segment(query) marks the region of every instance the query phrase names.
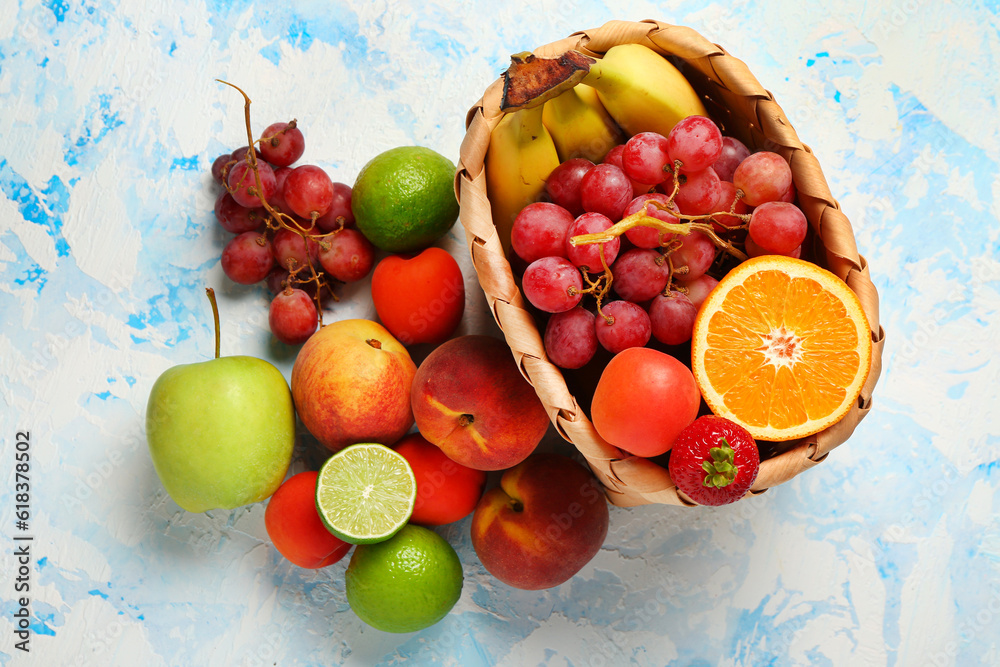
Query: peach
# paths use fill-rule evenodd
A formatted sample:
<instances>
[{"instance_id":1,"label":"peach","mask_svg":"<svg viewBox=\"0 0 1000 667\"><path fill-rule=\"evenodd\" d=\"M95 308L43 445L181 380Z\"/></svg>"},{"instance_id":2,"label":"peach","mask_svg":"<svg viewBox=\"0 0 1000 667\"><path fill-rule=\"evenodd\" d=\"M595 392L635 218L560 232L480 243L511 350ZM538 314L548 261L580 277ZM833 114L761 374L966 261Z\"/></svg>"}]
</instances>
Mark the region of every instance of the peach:
<instances>
[{"instance_id":1,"label":"peach","mask_svg":"<svg viewBox=\"0 0 1000 667\"><path fill-rule=\"evenodd\" d=\"M353 318L326 325L310 337L300 350L292 368L291 386L295 407L304 426L328 449L335 451L359 442L371 442L392 445L408 432L414 423L409 397L416 367L405 347L377 322Z\"/></svg>"},{"instance_id":2,"label":"peach","mask_svg":"<svg viewBox=\"0 0 1000 667\"><path fill-rule=\"evenodd\" d=\"M455 462L479 470L501 470L520 463L533 451L544 435L549 425L547 413L531 386L520 373L509 349L502 340L483 335L469 335L452 339L437 347L419 366L412 386L411 401L414 416L419 432Z\"/></svg>"},{"instance_id":3,"label":"peach","mask_svg":"<svg viewBox=\"0 0 1000 667\"><path fill-rule=\"evenodd\" d=\"M513 587L526 590L539 590L560 585L572 577L598 553L605 539L609 524L609 511L604 494L592 473L569 457L551 453L538 453L503 474L499 486L488 491L479 502L473 515L471 530L472 544L484 567L499 580Z\"/></svg>"}]
</instances>

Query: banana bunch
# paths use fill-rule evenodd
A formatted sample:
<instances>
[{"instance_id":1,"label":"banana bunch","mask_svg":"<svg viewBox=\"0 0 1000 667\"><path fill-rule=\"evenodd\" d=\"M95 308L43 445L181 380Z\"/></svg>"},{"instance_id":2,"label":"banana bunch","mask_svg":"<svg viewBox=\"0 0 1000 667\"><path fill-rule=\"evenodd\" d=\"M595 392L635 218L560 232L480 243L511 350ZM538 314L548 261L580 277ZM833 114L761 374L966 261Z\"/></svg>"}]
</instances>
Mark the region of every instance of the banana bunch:
<instances>
[{"instance_id":1,"label":"banana bunch","mask_svg":"<svg viewBox=\"0 0 1000 667\"><path fill-rule=\"evenodd\" d=\"M512 65L505 74L504 97L500 108L507 113L493 130L485 162L487 189L495 225L505 250L509 251L510 230L517 215L523 207L544 197L545 179L561 161L574 157L584 157L598 163L611 148L638 132L653 131L666 136L677 122L690 115L708 115L701 99L677 68L656 52L640 44L625 44L612 47L599 61L574 51L555 58L542 58L529 54L512 55Z\"/></svg>"}]
</instances>

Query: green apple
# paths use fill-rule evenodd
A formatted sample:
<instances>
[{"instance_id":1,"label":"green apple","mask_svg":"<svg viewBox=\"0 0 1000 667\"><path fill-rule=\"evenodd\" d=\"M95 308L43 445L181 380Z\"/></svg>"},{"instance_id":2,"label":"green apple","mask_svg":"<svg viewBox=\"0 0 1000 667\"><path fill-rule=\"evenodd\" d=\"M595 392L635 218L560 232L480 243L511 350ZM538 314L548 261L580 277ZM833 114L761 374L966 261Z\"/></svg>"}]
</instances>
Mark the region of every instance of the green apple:
<instances>
[{"instance_id":1,"label":"green apple","mask_svg":"<svg viewBox=\"0 0 1000 667\"><path fill-rule=\"evenodd\" d=\"M295 439L295 413L288 383L278 369L264 360L247 356L218 357L218 324L216 358L203 362L179 365L166 370L153 385L148 401L146 417L146 435L154 467L167 492L180 507L191 512L202 512L216 508L231 509L263 500L271 496L284 479L292 457Z\"/></svg>"}]
</instances>

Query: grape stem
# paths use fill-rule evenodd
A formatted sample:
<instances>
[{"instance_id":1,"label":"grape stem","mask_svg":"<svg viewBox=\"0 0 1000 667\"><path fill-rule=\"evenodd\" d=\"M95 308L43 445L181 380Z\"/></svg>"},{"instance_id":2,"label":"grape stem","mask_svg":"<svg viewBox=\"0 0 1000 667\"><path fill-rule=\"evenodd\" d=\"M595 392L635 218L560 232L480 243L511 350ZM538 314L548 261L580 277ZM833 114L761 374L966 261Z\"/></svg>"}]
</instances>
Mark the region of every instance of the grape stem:
<instances>
[{"instance_id":1,"label":"grape stem","mask_svg":"<svg viewBox=\"0 0 1000 667\"><path fill-rule=\"evenodd\" d=\"M668 206L672 206L679 191L681 183L680 170L682 166L682 162L679 160L675 160L673 164L673 169L669 170L672 175L672 180L673 186L667 202Z\"/></svg>"},{"instance_id":2,"label":"grape stem","mask_svg":"<svg viewBox=\"0 0 1000 667\"><path fill-rule=\"evenodd\" d=\"M577 235L570 238L571 245L575 246L607 242L636 227L652 227L665 234L686 235L696 230L704 233L718 246L741 261L747 260L747 256L730 242L718 236L711 224L699 221L723 214L719 213L684 217L691 222L671 223L649 215L645 207L612 225L605 231L588 234ZM666 205L652 200L647 203L663 210L669 210ZM745 214L734 214L742 219Z\"/></svg>"},{"instance_id":3,"label":"grape stem","mask_svg":"<svg viewBox=\"0 0 1000 667\"><path fill-rule=\"evenodd\" d=\"M602 305L603 299L609 291L614 278L611 270L607 263L604 251L603 243L598 249L603 271L603 282L599 278L596 282L600 287L595 294L597 311L600 316L603 317L608 325L614 324L614 317L603 314Z\"/></svg>"},{"instance_id":4,"label":"grape stem","mask_svg":"<svg viewBox=\"0 0 1000 667\"><path fill-rule=\"evenodd\" d=\"M279 143L279 136L284 134L288 131L297 127L297 119L293 119L286 124L286 126L282 129L269 136L262 137L262 141L266 138L272 146L277 146Z\"/></svg>"},{"instance_id":5,"label":"grape stem","mask_svg":"<svg viewBox=\"0 0 1000 667\"><path fill-rule=\"evenodd\" d=\"M244 119L249 149L246 158L249 167L254 175L255 187L254 192L271 218L267 222L268 231L273 232L283 228L292 231L300 236L307 248L310 241L318 242L321 248L328 249L330 245L326 239L342 231L344 226L324 234L314 235L309 233L315 229L317 216L315 212L311 217L309 228L303 230L292 217L272 207L263 195L263 186L261 180L254 145L260 142L253 140L250 111L251 99L240 87L221 79L215 79L220 83L228 86L239 92L244 100ZM289 267L289 276L286 286L286 291L292 287L292 283L301 284L314 283L316 287L313 298L316 302L319 323L319 327L323 327L322 288L328 284L317 272L310 259L307 264L311 275L302 279L298 275L304 267ZM331 289L329 293L335 302L339 301L339 297ZM296 125L296 120L292 119L286 130ZM227 190L232 191L226 183Z\"/></svg>"},{"instance_id":6,"label":"grape stem","mask_svg":"<svg viewBox=\"0 0 1000 667\"><path fill-rule=\"evenodd\" d=\"M679 246L673 239L663 244L663 235L680 236L688 235L693 231L701 231L717 246L741 262L748 258L745 253L717 234L710 222L702 222L718 215L731 215L738 218L745 224L749 223L750 214L735 214L735 199L728 213L719 212L702 215L683 216L684 222L671 223L649 215L646 206L621 220L602 232L577 235L570 238L571 245L576 246L598 243L602 244L599 248L603 274L593 280L585 269L582 275L589 286L579 292L595 295L598 314L610 324L615 320L602 312L602 301L610 289L613 278L613 274L605 259L603 244L624 234L635 227L650 227L659 230L661 242L665 247L663 255L668 263L669 271L664 293L667 294L672 287L674 276L687 274L688 266L675 267L670 256ZM646 203L659 209L674 213L672 202L678 191L680 182L676 175L680 165L679 161L675 165L674 190L666 203L651 200ZM738 200L742 193L737 193Z\"/></svg>"},{"instance_id":7,"label":"grape stem","mask_svg":"<svg viewBox=\"0 0 1000 667\"><path fill-rule=\"evenodd\" d=\"M728 241L718 236L709 221L715 216L729 215L740 219L742 223L748 224L751 216L747 214L736 214L735 209L737 201L744 196L742 191L737 191L736 197L728 213L718 212L700 215L686 215L682 216L686 223L670 223L648 215L646 206L616 223L610 228L602 232L575 236L570 239L570 243L574 246L593 243L603 243L621 235L637 226L651 227L661 231L661 240L664 233L686 235L694 230L703 231L716 245L742 262L748 257ZM676 159L668 170L672 175L672 190L666 203L651 200L646 203L673 215L675 211L674 201L680 189L682 176L681 171L683 163Z\"/></svg>"}]
</instances>

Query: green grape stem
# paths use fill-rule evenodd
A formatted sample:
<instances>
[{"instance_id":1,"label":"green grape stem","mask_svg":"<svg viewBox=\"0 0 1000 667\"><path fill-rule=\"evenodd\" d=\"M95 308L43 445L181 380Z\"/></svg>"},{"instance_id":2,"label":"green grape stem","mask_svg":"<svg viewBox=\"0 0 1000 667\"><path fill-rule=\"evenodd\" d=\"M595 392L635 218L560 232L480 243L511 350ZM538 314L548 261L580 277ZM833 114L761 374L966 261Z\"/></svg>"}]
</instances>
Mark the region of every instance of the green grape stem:
<instances>
[{"instance_id":1,"label":"green grape stem","mask_svg":"<svg viewBox=\"0 0 1000 667\"><path fill-rule=\"evenodd\" d=\"M570 243L575 246L607 242L636 227L653 227L663 234L686 235L696 230L704 233L718 246L741 261L745 261L748 256L728 241L719 237L710 223L699 221L709 219L715 215L730 215L731 213L718 212L704 215L692 216L684 216L691 222L671 223L649 215L645 207L624 218L604 231L596 233L577 235L570 238ZM662 203L651 200L648 203L664 210L669 210ZM748 214L731 214L741 218L750 218Z\"/></svg>"}]
</instances>

